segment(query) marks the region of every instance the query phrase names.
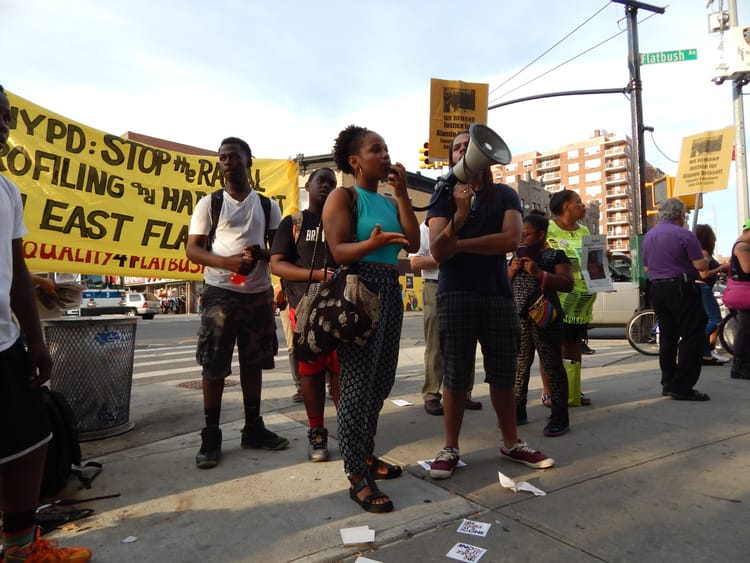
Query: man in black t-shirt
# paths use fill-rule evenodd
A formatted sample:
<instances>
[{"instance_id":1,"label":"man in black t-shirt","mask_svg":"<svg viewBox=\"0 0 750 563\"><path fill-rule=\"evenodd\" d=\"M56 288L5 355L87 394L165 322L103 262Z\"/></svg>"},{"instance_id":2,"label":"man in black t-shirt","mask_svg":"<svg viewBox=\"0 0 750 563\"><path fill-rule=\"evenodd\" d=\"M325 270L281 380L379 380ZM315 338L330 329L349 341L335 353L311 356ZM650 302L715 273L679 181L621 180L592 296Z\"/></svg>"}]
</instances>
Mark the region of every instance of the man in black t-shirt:
<instances>
[{"instance_id":1,"label":"man in black t-shirt","mask_svg":"<svg viewBox=\"0 0 750 563\"><path fill-rule=\"evenodd\" d=\"M270 265L272 273L284 280L290 322L294 328L296 307L312 283L320 283L332 275L334 266L323 237L321 218L323 205L328 195L336 186L336 176L330 168L322 168L313 172L305 186L309 196L309 209L286 217L282 220L272 245ZM309 422L309 445L308 456L311 462L326 461L330 458L327 447L328 432L324 424L324 411L326 395L326 375L330 377L331 391L335 404L338 404L338 377L339 369L336 351L319 356L314 362L297 362L303 398ZM287 346L294 346L288 341Z\"/></svg>"}]
</instances>

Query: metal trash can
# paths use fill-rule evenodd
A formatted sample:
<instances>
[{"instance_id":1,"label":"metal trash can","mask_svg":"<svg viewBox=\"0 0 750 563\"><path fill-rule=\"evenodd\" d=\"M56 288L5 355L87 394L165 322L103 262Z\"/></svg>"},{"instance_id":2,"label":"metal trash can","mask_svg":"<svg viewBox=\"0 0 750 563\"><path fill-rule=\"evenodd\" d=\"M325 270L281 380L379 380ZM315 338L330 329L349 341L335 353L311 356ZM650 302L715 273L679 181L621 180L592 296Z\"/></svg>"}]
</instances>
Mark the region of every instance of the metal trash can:
<instances>
[{"instance_id":1,"label":"metal trash can","mask_svg":"<svg viewBox=\"0 0 750 563\"><path fill-rule=\"evenodd\" d=\"M135 337L137 319L121 317L86 317L43 320L45 339L53 361L50 388L62 393L68 400L76 417L80 441L94 440L121 434L134 428L135 424L129 421Z\"/></svg>"}]
</instances>

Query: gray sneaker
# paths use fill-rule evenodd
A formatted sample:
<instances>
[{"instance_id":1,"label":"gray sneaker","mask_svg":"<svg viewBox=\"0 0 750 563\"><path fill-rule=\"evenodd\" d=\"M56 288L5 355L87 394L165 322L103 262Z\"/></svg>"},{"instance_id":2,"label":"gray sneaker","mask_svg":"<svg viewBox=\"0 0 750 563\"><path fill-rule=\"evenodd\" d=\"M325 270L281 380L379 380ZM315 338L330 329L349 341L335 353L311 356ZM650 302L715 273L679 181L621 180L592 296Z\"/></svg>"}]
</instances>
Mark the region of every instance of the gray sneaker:
<instances>
[{"instance_id":1,"label":"gray sneaker","mask_svg":"<svg viewBox=\"0 0 750 563\"><path fill-rule=\"evenodd\" d=\"M259 417L257 421L251 426L246 425L242 430L241 447L245 449L251 449L281 450L287 448L289 443L288 439L282 437L265 428L263 418Z\"/></svg>"},{"instance_id":2,"label":"gray sneaker","mask_svg":"<svg viewBox=\"0 0 750 563\"><path fill-rule=\"evenodd\" d=\"M327 429L322 427L317 427L308 431L309 446L308 451L308 459L312 462L324 462L329 460L329 452L327 447L328 433Z\"/></svg>"},{"instance_id":3,"label":"gray sneaker","mask_svg":"<svg viewBox=\"0 0 750 563\"><path fill-rule=\"evenodd\" d=\"M217 426L207 426L202 429L201 434L202 443L199 451L196 457L196 467L203 469L214 468L218 463L221 456L221 450L222 434L221 429Z\"/></svg>"}]
</instances>

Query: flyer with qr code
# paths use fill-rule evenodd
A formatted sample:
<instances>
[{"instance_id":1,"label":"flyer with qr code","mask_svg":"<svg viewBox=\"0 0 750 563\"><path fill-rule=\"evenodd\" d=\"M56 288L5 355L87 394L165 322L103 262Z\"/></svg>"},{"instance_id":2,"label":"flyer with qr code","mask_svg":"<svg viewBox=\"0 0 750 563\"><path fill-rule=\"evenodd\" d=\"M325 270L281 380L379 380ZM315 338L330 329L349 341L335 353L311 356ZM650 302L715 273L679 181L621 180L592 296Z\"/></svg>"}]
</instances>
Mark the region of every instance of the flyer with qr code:
<instances>
[{"instance_id":1,"label":"flyer with qr code","mask_svg":"<svg viewBox=\"0 0 750 563\"><path fill-rule=\"evenodd\" d=\"M488 532L491 525L490 523L481 522L464 519L458 528L456 532L467 534L484 537L486 536Z\"/></svg>"},{"instance_id":2,"label":"flyer with qr code","mask_svg":"<svg viewBox=\"0 0 750 563\"><path fill-rule=\"evenodd\" d=\"M476 546L459 542L453 546L453 548L445 555L449 558L466 562L478 562L487 550Z\"/></svg>"}]
</instances>

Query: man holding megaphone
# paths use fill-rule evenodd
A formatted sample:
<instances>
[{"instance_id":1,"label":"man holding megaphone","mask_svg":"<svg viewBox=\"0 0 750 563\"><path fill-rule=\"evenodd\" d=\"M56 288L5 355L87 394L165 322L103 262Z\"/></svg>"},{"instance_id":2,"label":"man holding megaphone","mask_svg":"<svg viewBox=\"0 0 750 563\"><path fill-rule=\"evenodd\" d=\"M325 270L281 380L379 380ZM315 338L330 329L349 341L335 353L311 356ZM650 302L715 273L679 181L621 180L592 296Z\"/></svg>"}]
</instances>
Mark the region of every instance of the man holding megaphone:
<instances>
[{"instance_id":1,"label":"man holding megaphone","mask_svg":"<svg viewBox=\"0 0 750 563\"><path fill-rule=\"evenodd\" d=\"M439 182L427 215L430 238L430 251L440 267L438 286L438 318L444 370L443 393L445 444L431 465L430 476L436 479L450 478L459 461L459 436L463 419L466 393L475 359L477 341L483 348L485 380L490 385L490 396L502 435L500 457L538 469L552 467L555 461L528 446L517 436L514 393L515 374L520 332L518 316L507 275L506 254L515 250L521 240L522 210L518 194L506 184L493 184L489 165L496 163L508 164L511 160L510 151L501 138L486 126L475 124L468 131L458 134L452 141L449 154L450 172Z\"/></svg>"}]
</instances>

